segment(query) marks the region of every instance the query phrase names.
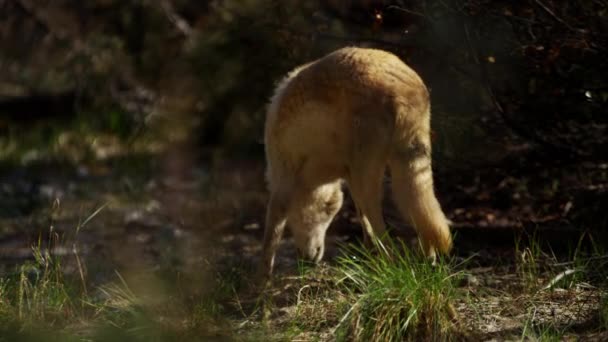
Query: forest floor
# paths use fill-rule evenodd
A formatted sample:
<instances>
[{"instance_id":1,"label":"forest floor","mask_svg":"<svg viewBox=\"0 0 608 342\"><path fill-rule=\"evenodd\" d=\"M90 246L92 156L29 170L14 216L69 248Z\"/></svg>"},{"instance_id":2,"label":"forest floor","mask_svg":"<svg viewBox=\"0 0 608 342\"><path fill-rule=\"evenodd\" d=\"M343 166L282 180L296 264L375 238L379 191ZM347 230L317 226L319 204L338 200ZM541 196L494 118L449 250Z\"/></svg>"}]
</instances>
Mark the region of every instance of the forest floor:
<instances>
[{"instance_id":1,"label":"forest floor","mask_svg":"<svg viewBox=\"0 0 608 342\"><path fill-rule=\"evenodd\" d=\"M136 148L122 155L114 140L92 139L91 145L97 156L84 163L23 153L17 168L14 161L5 161L0 171L0 290L1 331L21 336L23 331L49 328L75 337L105 336L95 327L103 325L128 341L130 336L154 336L158 340L203 340L207 338L234 340L258 340L270 336L277 340L332 340L349 306L334 274L338 258L363 237L351 202L348 198L329 230L325 260L318 267L307 267L297 262L292 239L287 233L278 251L276 274L263 302L251 291L254 271L260 257L267 195L265 188L263 159L236 158L216 153L195 159L178 146L162 153ZM606 203L606 164L586 163L571 165L526 164L530 159L507 159L501 165L454 173L439 167L436 174L438 195L454 225L455 247L451 263L457 286L454 323L464 340L608 340L608 248L604 234L607 221L601 203ZM70 310L47 303L36 307L35 289L46 276L51 259L60 269L54 277L70 283ZM396 236L415 248L413 231L403 224L387 197L384 217Z\"/></svg>"}]
</instances>

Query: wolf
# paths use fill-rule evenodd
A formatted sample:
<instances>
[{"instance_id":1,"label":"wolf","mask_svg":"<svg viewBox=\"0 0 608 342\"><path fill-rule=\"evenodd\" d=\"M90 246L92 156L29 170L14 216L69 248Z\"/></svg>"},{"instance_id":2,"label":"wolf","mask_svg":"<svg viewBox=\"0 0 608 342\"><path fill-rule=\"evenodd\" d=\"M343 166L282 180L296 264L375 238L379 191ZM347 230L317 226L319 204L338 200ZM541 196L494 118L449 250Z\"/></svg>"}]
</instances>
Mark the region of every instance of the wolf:
<instances>
[{"instance_id":1,"label":"wolf","mask_svg":"<svg viewBox=\"0 0 608 342\"><path fill-rule=\"evenodd\" d=\"M390 169L393 197L401 214L417 231L424 253L433 260L437 252L447 253L451 250L452 240L448 222L434 193L431 157L430 103L428 90L418 74L393 54L379 49L347 47L333 52L319 59L296 68L279 83L267 108L264 137L267 167L266 176L270 196L267 207L262 259L259 272L269 277L272 273L275 255L285 227L289 227L300 256L314 262L320 261L324 253L324 242L327 229L343 202L342 183L348 186L358 213L361 224L368 238L382 236L386 229L382 213L383 179L386 169Z\"/></svg>"}]
</instances>

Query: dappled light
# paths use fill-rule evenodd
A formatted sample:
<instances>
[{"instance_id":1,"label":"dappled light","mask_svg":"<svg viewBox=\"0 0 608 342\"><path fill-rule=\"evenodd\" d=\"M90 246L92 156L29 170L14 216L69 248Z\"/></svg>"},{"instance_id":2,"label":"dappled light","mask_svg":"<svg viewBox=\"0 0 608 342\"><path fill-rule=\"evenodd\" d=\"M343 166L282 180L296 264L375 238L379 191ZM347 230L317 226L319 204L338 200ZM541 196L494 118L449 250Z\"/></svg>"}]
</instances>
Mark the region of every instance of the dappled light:
<instances>
[{"instance_id":1,"label":"dappled light","mask_svg":"<svg viewBox=\"0 0 608 342\"><path fill-rule=\"evenodd\" d=\"M608 340L608 116L608 1L595 1L358 0L68 1L0 0L0 341L125 341L292 340L296 341L471 340ZM268 173L267 158L274 146L266 146L267 111L273 95L290 86L280 81L291 71L339 49L352 46L389 52L374 73L386 72L362 87L350 86L364 78L353 71L351 56L345 57L346 72L338 74L334 63L312 75L291 73L309 82L296 83L288 104L274 103L271 111L311 111L302 117L319 119L296 128L288 119L271 127L290 134L285 139L295 156L312 139L318 159L342 153L324 164L309 156L294 160L288 176ZM327 108L347 108L353 121L331 130L310 123L331 122ZM273 204L283 216L266 214L273 180L297 179L286 193L278 191ZM264 232L273 221L275 226L286 223L285 236L274 236L272 262L264 252ZM399 145L377 150L389 167L361 154L392 140L398 123L403 125ZM415 83L408 69L396 69L393 54L418 74L425 85ZM318 203L289 197L298 190L309 191ZM327 176L325 187L305 188L304 182ZM351 130L358 132L355 150L346 149ZM430 129L419 116L428 115L425 99L430 98ZM422 230L419 242L415 227L426 224L440 231ZM377 90L389 83L404 93ZM269 274L259 275L263 263L271 263ZM306 229L314 224L321 238ZM384 194L371 186L374 177ZM335 78L349 85L334 87ZM382 235L370 239L366 230Z\"/></svg>"}]
</instances>

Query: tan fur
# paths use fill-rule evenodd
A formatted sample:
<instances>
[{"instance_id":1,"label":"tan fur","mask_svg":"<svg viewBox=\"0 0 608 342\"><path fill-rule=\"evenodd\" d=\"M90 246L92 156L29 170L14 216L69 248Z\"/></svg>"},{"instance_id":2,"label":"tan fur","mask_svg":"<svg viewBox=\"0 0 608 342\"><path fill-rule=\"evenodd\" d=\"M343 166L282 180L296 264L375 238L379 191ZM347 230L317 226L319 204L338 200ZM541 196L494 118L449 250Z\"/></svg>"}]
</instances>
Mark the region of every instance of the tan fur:
<instances>
[{"instance_id":1,"label":"tan fur","mask_svg":"<svg viewBox=\"0 0 608 342\"><path fill-rule=\"evenodd\" d=\"M264 244L263 272L268 275L272 272L274 257L286 223L293 233L296 245L303 256L316 261L321 260L326 230L342 203L341 182L345 181L350 189L364 228L368 235L383 235L385 228L381 207L382 193L382 179L387 165L391 168L394 198L401 213L418 230L426 255L434 256L436 250L447 253L451 247L451 236L446 219L434 194L431 163L430 128L430 107L428 91L419 76L396 56L380 50L357 48L343 48L313 62L295 69L279 84L268 108L265 130L265 141L267 161L267 179L271 196L268 207Z\"/></svg>"}]
</instances>

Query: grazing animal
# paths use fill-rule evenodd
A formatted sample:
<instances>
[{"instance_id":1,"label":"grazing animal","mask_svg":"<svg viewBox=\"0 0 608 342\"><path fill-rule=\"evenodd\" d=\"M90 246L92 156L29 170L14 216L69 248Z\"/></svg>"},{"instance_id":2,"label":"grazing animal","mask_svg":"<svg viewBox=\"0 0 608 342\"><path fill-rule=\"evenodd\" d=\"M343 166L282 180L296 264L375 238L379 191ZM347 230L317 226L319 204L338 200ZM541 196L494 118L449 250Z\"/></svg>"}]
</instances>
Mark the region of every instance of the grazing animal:
<instances>
[{"instance_id":1,"label":"grazing animal","mask_svg":"<svg viewBox=\"0 0 608 342\"><path fill-rule=\"evenodd\" d=\"M429 93L421 78L395 55L381 50L351 47L338 50L292 71L278 85L268 108L265 127L265 144L267 164L267 181L270 194L265 227L261 271L263 275L271 276L276 252L286 224L290 227L300 256L315 262L320 261L323 255L326 230L343 203L341 186L344 181L349 187L363 227L368 237L385 233L385 225L382 214L382 182L386 167L391 169L393 197L401 214L416 228L426 255L434 259L436 251L448 253L452 242L448 222L434 193L431 164L430 115Z\"/></svg>"}]
</instances>

